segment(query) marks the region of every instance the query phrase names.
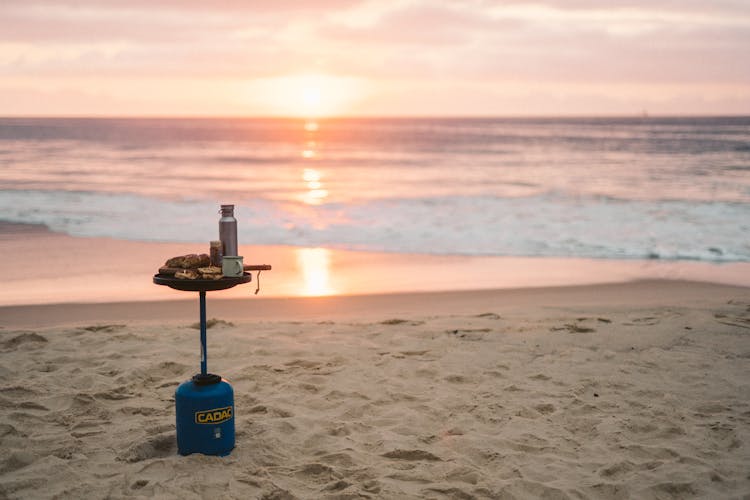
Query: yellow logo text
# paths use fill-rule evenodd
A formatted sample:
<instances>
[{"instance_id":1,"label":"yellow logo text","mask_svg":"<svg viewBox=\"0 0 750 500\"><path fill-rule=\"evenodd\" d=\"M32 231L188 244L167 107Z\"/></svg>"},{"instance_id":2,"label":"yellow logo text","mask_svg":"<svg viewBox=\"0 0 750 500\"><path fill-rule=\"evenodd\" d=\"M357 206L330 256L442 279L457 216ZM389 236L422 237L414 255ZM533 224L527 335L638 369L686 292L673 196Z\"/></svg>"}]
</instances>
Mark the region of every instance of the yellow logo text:
<instances>
[{"instance_id":1,"label":"yellow logo text","mask_svg":"<svg viewBox=\"0 0 750 500\"><path fill-rule=\"evenodd\" d=\"M231 419L233 415L232 406L227 407L201 411L195 413L195 423L200 424L216 424L224 422Z\"/></svg>"}]
</instances>

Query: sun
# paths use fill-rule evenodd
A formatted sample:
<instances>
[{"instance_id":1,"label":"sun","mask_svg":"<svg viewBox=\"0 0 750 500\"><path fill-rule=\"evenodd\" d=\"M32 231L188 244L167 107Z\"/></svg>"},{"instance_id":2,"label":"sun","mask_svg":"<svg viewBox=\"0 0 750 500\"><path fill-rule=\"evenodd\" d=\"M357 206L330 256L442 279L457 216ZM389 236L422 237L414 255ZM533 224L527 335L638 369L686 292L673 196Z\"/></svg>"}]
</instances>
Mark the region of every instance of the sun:
<instances>
[{"instance_id":1,"label":"sun","mask_svg":"<svg viewBox=\"0 0 750 500\"><path fill-rule=\"evenodd\" d=\"M309 110L315 110L320 108L322 103L320 86L315 82L311 82L303 87L302 92L303 106Z\"/></svg>"},{"instance_id":2,"label":"sun","mask_svg":"<svg viewBox=\"0 0 750 500\"><path fill-rule=\"evenodd\" d=\"M260 101L271 114L299 117L321 117L339 114L346 114L348 107L364 95L364 85L361 80L355 78L336 76L324 74L299 74L258 80L254 81L252 93L254 98Z\"/></svg>"}]
</instances>

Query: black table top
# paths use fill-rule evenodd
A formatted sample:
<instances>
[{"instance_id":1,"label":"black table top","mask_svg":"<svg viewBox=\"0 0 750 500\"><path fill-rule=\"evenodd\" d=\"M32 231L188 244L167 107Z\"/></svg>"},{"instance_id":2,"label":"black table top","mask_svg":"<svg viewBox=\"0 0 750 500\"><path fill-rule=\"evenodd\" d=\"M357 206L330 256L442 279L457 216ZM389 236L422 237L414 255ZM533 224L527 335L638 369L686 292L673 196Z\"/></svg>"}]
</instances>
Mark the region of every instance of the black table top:
<instances>
[{"instance_id":1,"label":"black table top","mask_svg":"<svg viewBox=\"0 0 750 500\"><path fill-rule=\"evenodd\" d=\"M245 272L242 276L234 277L223 277L219 279L196 279L192 280L188 279L180 279L170 275L160 274L153 275L153 282L158 285L165 285L177 290L186 291L214 291L228 289L241 284L247 283L251 281L251 274Z\"/></svg>"}]
</instances>

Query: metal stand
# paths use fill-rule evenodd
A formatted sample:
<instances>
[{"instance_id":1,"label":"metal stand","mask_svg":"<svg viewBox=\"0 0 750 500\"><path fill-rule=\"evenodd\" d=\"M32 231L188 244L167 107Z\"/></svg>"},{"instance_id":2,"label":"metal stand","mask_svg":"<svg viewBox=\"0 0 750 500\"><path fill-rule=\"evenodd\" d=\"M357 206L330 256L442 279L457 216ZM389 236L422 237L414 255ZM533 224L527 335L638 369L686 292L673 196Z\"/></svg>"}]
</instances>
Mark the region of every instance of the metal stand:
<instances>
[{"instance_id":1,"label":"metal stand","mask_svg":"<svg viewBox=\"0 0 750 500\"><path fill-rule=\"evenodd\" d=\"M158 274L153 277L153 282L158 285L164 285L177 290L199 292L200 322L201 371L200 375L195 376L208 381L207 362L207 333L206 310L206 292L220 290L228 289L251 281L251 275L245 272L242 276L234 277L226 277L216 280L188 280L178 279L173 276ZM251 266L254 268L270 268L270 266L262 265L264 266Z\"/></svg>"},{"instance_id":2,"label":"metal stand","mask_svg":"<svg viewBox=\"0 0 750 500\"><path fill-rule=\"evenodd\" d=\"M207 340L206 307L206 292L202 290L199 291L200 313L200 333L201 355L201 376L207 376Z\"/></svg>"}]
</instances>

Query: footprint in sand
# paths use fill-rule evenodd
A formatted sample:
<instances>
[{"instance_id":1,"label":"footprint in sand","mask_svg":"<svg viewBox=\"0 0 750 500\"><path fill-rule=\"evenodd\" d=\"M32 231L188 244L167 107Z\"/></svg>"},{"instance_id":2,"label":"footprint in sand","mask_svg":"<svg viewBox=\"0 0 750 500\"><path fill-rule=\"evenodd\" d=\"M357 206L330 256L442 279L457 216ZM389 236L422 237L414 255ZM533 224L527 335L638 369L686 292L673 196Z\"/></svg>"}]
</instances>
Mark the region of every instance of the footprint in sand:
<instances>
[{"instance_id":1,"label":"footprint in sand","mask_svg":"<svg viewBox=\"0 0 750 500\"><path fill-rule=\"evenodd\" d=\"M589 327L580 325L579 323L569 323L559 327L554 327L550 328L550 331L566 331L569 333L591 333L596 332L596 329Z\"/></svg>"},{"instance_id":2,"label":"footprint in sand","mask_svg":"<svg viewBox=\"0 0 750 500\"><path fill-rule=\"evenodd\" d=\"M344 423L338 424L330 424L327 428L327 434L331 436L349 436L352 432L349 425Z\"/></svg>"},{"instance_id":3,"label":"footprint in sand","mask_svg":"<svg viewBox=\"0 0 750 500\"><path fill-rule=\"evenodd\" d=\"M279 408L269 407L262 405L256 405L248 410L248 413L253 414L266 414L272 417L281 418L289 418L294 416L293 413Z\"/></svg>"},{"instance_id":4,"label":"footprint in sand","mask_svg":"<svg viewBox=\"0 0 750 500\"><path fill-rule=\"evenodd\" d=\"M341 452L339 453L333 453L324 455L319 457L320 461L333 465L341 467L345 467L349 468L353 467L357 464L352 457L347 453Z\"/></svg>"},{"instance_id":5,"label":"footprint in sand","mask_svg":"<svg viewBox=\"0 0 750 500\"><path fill-rule=\"evenodd\" d=\"M408 320L398 318L388 319L379 323L385 325L397 325L406 324L410 326L416 326L423 325L425 321L416 321Z\"/></svg>"},{"instance_id":6,"label":"footprint in sand","mask_svg":"<svg viewBox=\"0 0 750 500\"><path fill-rule=\"evenodd\" d=\"M443 488L439 487L431 487L423 490L422 493L424 496L424 498L433 498L435 493L437 493L446 498L453 499L473 499L477 497L459 488L453 487L447 487Z\"/></svg>"},{"instance_id":7,"label":"footprint in sand","mask_svg":"<svg viewBox=\"0 0 750 500\"><path fill-rule=\"evenodd\" d=\"M45 411L49 411L49 408L45 407L45 406L33 401L25 401L18 404L17 407L22 409L33 410Z\"/></svg>"},{"instance_id":8,"label":"footprint in sand","mask_svg":"<svg viewBox=\"0 0 750 500\"><path fill-rule=\"evenodd\" d=\"M647 316L645 317L641 317L632 319L623 323L623 325L628 326L652 326L657 324L660 322L659 318L652 316Z\"/></svg>"},{"instance_id":9,"label":"footprint in sand","mask_svg":"<svg viewBox=\"0 0 750 500\"><path fill-rule=\"evenodd\" d=\"M27 451L16 451L6 455L6 456L2 462L0 462L0 474L11 472L20 469L29 465L35 461L36 457Z\"/></svg>"},{"instance_id":10,"label":"footprint in sand","mask_svg":"<svg viewBox=\"0 0 750 500\"><path fill-rule=\"evenodd\" d=\"M296 469L294 474L301 477L303 479L312 481L318 483L323 483L327 484L341 479L343 475L335 470L333 467L319 463L310 463Z\"/></svg>"},{"instance_id":11,"label":"footprint in sand","mask_svg":"<svg viewBox=\"0 0 750 500\"><path fill-rule=\"evenodd\" d=\"M714 314L714 318L717 322L721 324L743 328L750 329L750 314L735 314L719 312Z\"/></svg>"},{"instance_id":12,"label":"footprint in sand","mask_svg":"<svg viewBox=\"0 0 750 500\"><path fill-rule=\"evenodd\" d=\"M620 461L609 465L603 468L599 471L599 475L606 478L613 479L617 479L622 477L626 475L635 469L635 465L631 462L627 461Z\"/></svg>"},{"instance_id":13,"label":"footprint in sand","mask_svg":"<svg viewBox=\"0 0 750 500\"><path fill-rule=\"evenodd\" d=\"M285 366L291 368L300 368L308 370L318 370L322 365L322 363L315 361L300 359L295 360L291 361L285 363Z\"/></svg>"},{"instance_id":14,"label":"footprint in sand","mask_svg":"<svg viewBox=\"0 0 750 500\"><path fill-rule=\"evenodd\" d=\"M150 370L151 375L156 378L163 378L175 376L184 376L187 374L191 373L191 367L185 364L168 361L158 363L157 367Z\"/></svg>"},{"instance_id":15,"label":"footprint in sand","mask_svg":"<svg viewBox=\"0 0 750 500\"><path fill-rule=\"evenodd\" d=\"M436 377L440 375L440 372L434 369L428 368L422 368L424 369L419 369L414 372L417 377L434 379Z\"/></svg>"},{"instance_id":16,"label":"footprint in sand","mask_svg":"<svg viewBox=\"0 0 750 500\"><path fill-rule=\"evenodd\" d=\"M676 318L682 316L682 313L668 309L653 310L649 315L632 318L622 323L624 326L651 326L659 324L663 320Z\"/></svg>"},{"instance_id":17,"label":"footprint in sand","mask_svg":"<svg viewBox=\"0 0 750 500\"><path fill-rule=\"evenodd\" d=\"M98 399L102 399L112 401L117 401L126 399L134 397L136 393L134 393L124 386L120 386L115 388L105 391L95 393L94 397Z\"/></svg>"},{"instance_id":18,"label":"footprint in sand","mask_svg":"<svg viewBox=\"0 0 750 500\"><path fill-rule=\"evenodd\" d=\"M459 329L447 330L446 333L455 337L461 340L468 341L480 341L484 339L486 333L492 332L490 328L478 328L474 329Z\"/></svg>"},{"instance_id":19,"label":"footprint in sand","mask_svg":"<svg viewBox=\"0 0 750 500\"><path fill-rule=\"evenodd\" d=\"M501 319L501 316L495 313L482 313L484 314L479 314L474 317L481 318L494 320L498 320Z\"/></svg>"},{"instance_id":20,"label":"footprint in sand","mask_svg":"<svg viewBox=\"0 0 750 500\"><path fill-rule=\"evenodd\" d=\"M12 350L17 348L22 345L39 345L49 342L45 337L33 332L26 332L13 337L0 343L0 346L5 350Z\"/></svg>"},{"instance_id":21,"label":"footprint in sand","mask_svg":"<svg viewBox=\"0 0 750 500\"><path fill-rule=\"evenodd\" d=\"M430 352L429 350L418 350L416 351L401 351L400 354L406 356L422 356Z\"/></svg>"},{"instance_id":22,"label":"footprint in sand","mask_svg":"<svg viewBox=\"0 0 750 500\"><path fill-rule=\"evenodd\" d=\"M321 491L340 492L353 485L346 481L342 480L338 480L331 483L322 488Z\"/></svg>"},{"instance_id":23,"label":"footprint in sand","mask_svg":"<svg viewBox=\"0 0 750 500\"><path fill-rule=\"evenodd\" d=\"M94 325L85 327L81 327L80 330L91 332L97 332L110 333L118 331L127 327L123 324L106 324L104 325Z\"/></svg>"},{"instance_id":24,"label":"footprint in sand","mask_svg":"<svg viewBox=\"0 0 750 500\"><path fill-rule=\"evenodd\" d=\"M316 394L320 392L321 388L317 385L303 382L298 385L299 388L311 394Z\"/></svg>"},{"instance_id":25,"label":"footprint in sand","mask_svg":"<svg viewBox=\"0 0 750 500\"><path fill-rule=\"evenodd\" d=\"M556 409L554 405L549 403L544 403L533 406L533 410L534 409L541 414L546 415L548 415L555 412Z\"/></svg>"},{"instance_id":26,"label":"footprint in sand","mask_svg":"<svg viewBox=\"0 0 750 500\"><path fill-rule=\"evenodd\" d=\"M151 438L141 443L136 443L118 457L119 460L129 462L137 462L154 458L162 458L172 455L176 450L176 437L175 433L165 433Z\"/></svg>"},{"instance_id":27,"label":"footprint in sand","mask_svg":"<svg viewBox=\"0 0 750 500\"><path fill-rule=\"evenodd\" d=\"M259 497L259 500L297 500L297 497L293 495L288 491L283 489L278 488L274 488L273 490Z\"/></svg>"},{"instance_id":28,"label":"footprint in sand","mask_svg":"<svg viewBox=\"0 0 750 500\"><path fill-rule=\"evenodd\" d=\"M13 399L29 398L33 398L38 393L33 390L26 387L20 386L9 386L0 388L0 395Z\"/></svg>"},{"instance_id":29,"label":"footprint in sand","mask_svg":"<svg viewBox=\"0 0 750 500\"><path fill-rule=\"evenodd\" d=\"M380 493L381 489L380 483L376 480L372 479L371 480L367 480L362 483L362 489L369 493L376 494Z\"/></svg>"},{"instance_id":30,"label":"footprint in sand","mask_svg":"<svg viewBox=\"0 0 750 500\"><path fill-rule=\"evenodd\" d=\"M17 430L13 425L6 423L0 423L0 440L6 436L22 437L26 437L26 434Z\"/></svg>"},{"instance_id":31,"label":"footprint in sand","mask_svg":"<svg viewBox=\"0 0 750 500\"><path fill-rule=\"evenodd\" d=\"M407 450L397 449L380 455L386 458L398 460L413 461L442 461L442 459L427 451L417 449L413 450Z\"/></svg>"},{"instance_id":32,"label":"footprint in sand","mask_svg":"<svg viewBox=\"0 0 750 500\"><path fill-rule=\"evenodd\" d=\"M100 423L106 423L111 421L111 417L110 413L93 395L86 393L78 393L73 397L68 410L69 415L81 419L91 420Z\"/></svg>"},{"instance_id":33,"label":"footprint in sand","mask_svg":"<svg viewBox=\"0 0 750 500\"><path fill-rule=\"evenodd\" d=\"M298 359L286 362L283 367L275 367L273 370L279 373L283 373L294 370L302 370L311 372L317 375L330 375L340 371L345 364L344 360L340 358L334 358L324 363L317 361Z\"/></svg>"},{"instance_id":34,"label":"footprint in sand","mask_svg":"<svg viewBox=\"0 0 750 500\"><path fill-rule=\"evenodd\" d=\"M148 485L149 481L144 479L138 479L140 480L136 480L131 486L131 489L134 490L140 489Z\"/></svg>"}]
</instances>

